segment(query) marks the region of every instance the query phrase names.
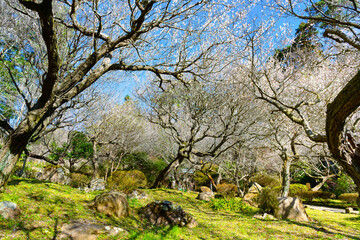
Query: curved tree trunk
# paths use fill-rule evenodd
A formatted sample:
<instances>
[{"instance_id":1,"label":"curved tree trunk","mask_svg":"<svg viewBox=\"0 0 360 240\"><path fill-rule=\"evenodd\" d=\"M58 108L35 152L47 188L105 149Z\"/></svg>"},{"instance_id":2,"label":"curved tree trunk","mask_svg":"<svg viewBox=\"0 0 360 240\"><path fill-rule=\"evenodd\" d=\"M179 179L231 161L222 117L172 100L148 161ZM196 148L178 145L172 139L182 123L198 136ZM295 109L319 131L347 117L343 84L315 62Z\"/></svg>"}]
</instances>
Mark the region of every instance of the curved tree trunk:
<instances>
[{"instance_id":1,"label":"curved tree trunk","mask_svg":"<svg viewBox=\"0 0 360 240\"><path fill-rule=\"evenodd\" d=\"M327 142L329 149L333 156L339 163L347 174L353 179L357 187L357 191L360 192L360 143L359 139L354 139L350 133L343 133L343 130L347 117L353 113L360 105L360 70L340 92L336 97L332 103L328 104L327 110L326 127ZM360 208L360 195L356 202Z\"/></svg>"},{"instance_id":2,"label":"curved tree trunk","mask_svg":"<svg viewBox=\"0 0 360 240\"><path fill-rule=\"evenodd\" d=\"M326 177L321 178L321 182L314 187L310 189L312 190L310 191L319 191L321 188L326 182L328 180L331 178L336 176L336 174L331 174L333 175L324 176Z\"/></svg>"},{"instance_id":3,"label":"curved tree trunk","mask_svg":"<svg viewBox=\"0 0 360 240\"><path fill-rule=\"evenodd\" d=\"M183 162L184 158L180 157L178 157L171 162L160 172L155 181L152 187L150 188L156 188L161 186L161 185L164 181L166 177L169 173L175 169Z\"/></svg>"}]
</instances>

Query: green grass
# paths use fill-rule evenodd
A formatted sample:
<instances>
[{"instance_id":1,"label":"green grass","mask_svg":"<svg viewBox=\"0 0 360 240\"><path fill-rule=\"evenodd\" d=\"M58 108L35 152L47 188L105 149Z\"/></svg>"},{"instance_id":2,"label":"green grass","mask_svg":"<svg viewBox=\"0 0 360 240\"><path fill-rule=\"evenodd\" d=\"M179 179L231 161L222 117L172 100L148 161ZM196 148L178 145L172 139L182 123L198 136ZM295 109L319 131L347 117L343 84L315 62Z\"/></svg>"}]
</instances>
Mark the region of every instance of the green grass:
<instances>
[{"instance_id":1,"label":"green grass","mask_svg":"<svg viewBox=\"0 0 360 240\"><path fill-rule=\"evenodd\" d=\"M6 191L0 195L0 201L12 201L18 204L22 211L21 217L15 221L0 219L0 239L53 239L57 235L61 225L77 219L90 219L101 223L120 227L125 229L130 233L126 236L109 238L103 237L99 239L141 239L145 240L158 239L236 239L359 239L360 233L360 219L358 215L333 213L306 209L313 222L308 223L300 223L282 220L260 220L252 217L257 209L242 206L237 208L236 203L243 204L238 200L224 200L208 203L196 199L197 193L175 191L166 189L144 190L149 197L148 199L130 200L129 203L132 209L130 217L124 218L109 218L88 208L89 202L100 192L86 193L82 192L77 189L52 183L25 179L14 179L9 184ZM138 209L155 200L169 200L180 206L197 219L199 226L193 229L175 227L154 227L139 217L137 213Z\"/></svg>"}]
</instances>

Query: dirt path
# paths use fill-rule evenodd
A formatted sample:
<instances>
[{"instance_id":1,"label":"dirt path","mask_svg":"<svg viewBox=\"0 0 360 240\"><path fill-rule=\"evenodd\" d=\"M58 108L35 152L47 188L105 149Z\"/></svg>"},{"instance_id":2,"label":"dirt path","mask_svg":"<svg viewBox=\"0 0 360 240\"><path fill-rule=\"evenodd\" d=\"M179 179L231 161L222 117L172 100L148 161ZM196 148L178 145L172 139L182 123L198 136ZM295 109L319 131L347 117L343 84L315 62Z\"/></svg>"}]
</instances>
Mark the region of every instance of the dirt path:
<instances>
[{"instance_id":1,"label":"dirt path","mask_svg":"<svg viewBox=\"0 0 360 240\"><path fill-rule=\"evenodd\" d=\"M306 204L304 205L308 207L308 208L317 210L328 211L338 213L345 213L345 209L339 208L326 207L322 206L310 205ZM359 211L353 211L353 213L359 214Z\"/></svg>"}]
</instances>

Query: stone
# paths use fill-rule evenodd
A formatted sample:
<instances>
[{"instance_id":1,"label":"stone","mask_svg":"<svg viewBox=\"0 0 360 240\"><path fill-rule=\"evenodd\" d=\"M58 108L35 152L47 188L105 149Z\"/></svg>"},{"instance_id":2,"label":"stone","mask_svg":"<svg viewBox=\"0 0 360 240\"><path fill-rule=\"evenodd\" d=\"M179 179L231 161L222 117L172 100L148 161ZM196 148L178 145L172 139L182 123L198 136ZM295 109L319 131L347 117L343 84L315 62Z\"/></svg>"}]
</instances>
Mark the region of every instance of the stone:
<instances>
[{"instance_id":1,"label":"stone","mask_svg":"<svg viewBox=\"0 0 360 240\"><path fill-rule=\"evenodd\" d=\"M20 216L21 212L20 208L16 205L18 204L8 201L4 201L0 202L0 215L1 215L6 219L11 219L15 220L16 219Z\"/></svg>"},{"instance_id":2,"label":"stone","mask_svg":"<svg viewBox=\"0 0 360 240\"><path fill-rule=\"evenodd\" d=\"M197 199L205 201L210 201L210 200L215 198L215 196L214 192L200 192L198 196L197 195Z\"/></svg>"},{"instance_id":3,"label":"stone","mask_svg":"<svg viewBox=\"0 0 360 240\"><path fill-rule=\"evenodd\" d=\"M100 223L95 222L87 220L80 220L82 219L63 225L60 230L60 234L59 239L63 239L82 240L86 239L87 240L94 240L98 239L99 235L105 235L109 237L114 237L120 235L127 235L128 233L127 231L121 228L112 226L104 225Z\"/></svg>"},{"instance_id":4,"label":"stone","mask_svg":"<svg viewBox=\"0 0 360 240\"><path fill-rule=\"evenodd\" d=\"M180 206L175 206L169 201L156 201L148 204L144 207L139 210L139 214L144 218L150 221L151 224L157 226L166 226L168 225L173 226L177 225L181 227L185 226L189 228L193 228L198 225L197 221L190 215L183 210Z\"/></svg>"},{"instance_id":5,"label":"stone","mask_svg":"<svg viewBox=\"0 0 360 240\"><path fill-rule=\"evenodd\" d=\"M105 189L106 184L105 180L100 178L96 178L96 179L91 180L89 187L89 191L104 191Z\"/></svg>"},{"instance_id":6,"label":"stone","mask_svg":"<svg viewBox=\"0 0 360 240\"><path fill-rule=\"evenodd\" d=\"M89 207L101 213L105 214L109 216L124 217L129 216L129 207L126 195L123 193L115 191L110 191L112 192L106 192L96 196L93 202Z\"/></svg>"},{"instance_id":7,"label":"stone","mask_svg":"<svg viewBox=\"0 0 360 240\"><path fill-rule=\"evenodd\" d=\"M245 195L243 199L243 201L251 205L251 206L258 207L258 205L255 200L257 198L258 194L259 193L249 193L245 194Z\"/></svg>"},{"instance_id":8,"label":"stone","mask_svg":"<svg viewBox=\"0 0 360 240\"><path fill-rule=\"evenodd\" d=\"M205 186L201 186L200 188L201 192L213 192L211 189Z\"/></svg>"},{"instance_id":9,"label":"stone","mask_svg":"<svg viewBox=\"0 0 360 240\"><path fill-rule=\"evenodd\" d=\"M267 220L275 220L275 217L273 215L266 213L262 213L264 214L255 214L253 217L253 218Z\"/></svg>"},{"instance_id":10,"label":"stone","mask_svg":"<svg viewBox=\"0 0 360 240\"><path fill-rule=\"evenodd\" d=\"M250 188L249 187L248 193L257 194L261 192L262 188L262 186L255 182L255 184L254 182Z\"/></svg>"},{"instance_id":11,"label":"stone","mask_svg":"<svg viewBox=\"0 0 360 240\"><path fill-rule=\"evenodd\" d=\"M353 213L354 213L354 212L353 208L349 207L348 206L345 210L345 213L351 213L349 214Z\"/></svg>"},{"instance_id":12,"label":"stone","mask_svg":"<svg viewBox=\"0 0 360 240\"><path fill-rule=\"evenodd\" d=\"M298 221L303 221L307 222L311 220L309 218L301 201L299 198L291 197L278 197L278 199L279 203L278 208L275 212L275 217L280 218L293 220Z\"/></svg>"},{"instance_id":13,"label":"stone","mask_svg":"<svg viewBox=\"0 0 360 240\"><path fill-rule=\"evenodd\" d=\"M71 179L70 179L68 170L60 166L50 166L44 168L41 173L36 173L35 175L36 179L41 180L49 181L52 182L65 185L70 183Z\"/></svg>"},{"instance_id":14,"label":"stone","mask_svg":"<svg viewBox=\"0 0 360 240\"><path fill-rule=\"evenodd\" d=\"M148 199L148 197L145 192L140 191L138 190L134 190L129 196L129 198L134 199Z\"/></svg>"}]
</instances>

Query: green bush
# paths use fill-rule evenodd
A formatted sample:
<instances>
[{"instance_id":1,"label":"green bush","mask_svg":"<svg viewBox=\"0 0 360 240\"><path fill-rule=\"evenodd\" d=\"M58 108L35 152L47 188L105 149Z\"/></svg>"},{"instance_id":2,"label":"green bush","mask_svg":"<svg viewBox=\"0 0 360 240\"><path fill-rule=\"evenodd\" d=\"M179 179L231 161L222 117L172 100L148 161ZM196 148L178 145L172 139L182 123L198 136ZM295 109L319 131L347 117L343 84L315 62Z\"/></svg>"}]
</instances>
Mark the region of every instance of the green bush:
<instances>
[{"instance_id":1,"label":"green bush","mask_svg":"<svg viewBox=\"0 0 360 240\"><path fill-rule=\"evenodd\" d=\"M217 192L226 197L234 197L236 196L238 192L237 191L237 186L233 184L225 183L221 184L218 184L216 188Z\"/></svg>"},{"instance_id":2,"label":"green bush","mask_svg":"<svg viewBox=\"0 0 360 240\"><path fill-rule=\"evenodd\" d=\"M138 170L131 170L129 171L118 171L114 172L108 180L107 183L107 187L111 189L114 189L122 191L126 193L131 193L132 191L141 187L143 188L147 186L147 181L146 177L144 173Z\"/></svg>"},{"instance_id":3,"label":"green bush","mask_svg":"<svg viewBox=\"0 0 360 240\"><path fill-rule=\"evenodd\" d=\"M153 183L161 170L165 168L168 164L162 159L157 157L151 156L144 152L137 152L133 153L130 153L125 155L122 160L122 169L125 170L138 170L144 173L146 177L149 184L149 185L153 184Z\"/></svg>"},{"instance_id":4,"label":"green bush","mask_svg":"<svg viewBox=\"0 0 360 240\"><path fill-rule=\"evenodd\" d=\"M304 192L307 192L308 190L306 186L307 185L299 184L290 184L290 187L288 196L291 197L302 197ZM275 191L279 196L281 192L281 186L276 186L278 187L273 188L274 192Z\"/></svg>"},{"instance_id":5,"label":"green bush","mask_svg":"<svg viewBox=\"0 0 360 240\"><path fill-rule=\"evenodd\" d=\"M313 199L317 199L330 200L330 199L335 197L335 195L334 194L330 192L320 191L305 191L307 192L303 192L300 197L306 201L312 201Z\"/></svg>"},{"instance_id":6,"label":"green bush","mask_svg":"<svg viewBox=\"0 0 360 240\"><path fill-rule=\"evenodd\" d=\"M251 178L252 183L253 182L255 182L259 184L263 187L268 187L273 188L280 185L280 182L278 178L276 177L265 174L258 174Z\"/></svg>"},{"instance_id":7,"label":"green bush","mask_svg":"<svg viewBox=\"0 0 360 240\"><path fill-rule=\"evenodd\" d=\"M209 203L209 207L217 211L221 211L234 212L248 213L249 214L254 212L254 208L244 203L242 199L240 198L233 198L225 199L227 198L222 198L220 199L212 199Z\"/></svg>"},{"instance_id":8,"label":"green bush","mask_svg":"<svg viewBox=\"0 0 360 240\"><path fill-rule=\"evenodd\" d=\"M340 194L342 195L338 196L338 199L349 203L356 203L356 201L359 195L358 193L343 193L345 194Z\"/></svg>"},{"instance_id":9,"label":"green bush","mask_svg":"<svg viewBox=\"0 0 360 240\"><path fill-rule=\"evenodd\" d=\"M261 210L267 213L274 214L278 208L278 204L279 204L277 197L278 196L276 192L272 189L268 187L264 187L257 197L256 197L255 201L258 205Z\"/></svg>"},{"instance_id":10,"label":"green bush","mask_svg":"<svg viewBox=\"0 0 360 240\"><path fill-rule=\"evenodd\" d=\"M210 182L210 180L209 178L204 172L209 174L213 179L217 177L218 175L217 170L218 172L218 165L207 163L202 166L201 171L198 170L194 172L194 176L193 178L196 184L196 186L200 187L203 186L208 186Z\"/></svg>"},{"instance_id":11,"label":"green bush","mask_svg":"<svg viewBox=\"0 0 360 240\"><path fill-rule=\"evenodd\" d=\"M71 179L70 186L76 188L80 187L84 187L88 185L89 181L89 177L86 175L79 173L71 173L70 178L71 176Z\"/></svg>"},{"instance_id":12,"label":"green bush","mask_svg":"<svg viewBox=\"0 0 360 240\"><path fill-rule=\"evenodd\" d=\"M338 196L344 193L350 193L355 191L356 189L356 187L352 179L347 175L343 173L341 173L339 177L335 180L336 186L334 192L337 196Z\"/></svg>"}]
</instances>

